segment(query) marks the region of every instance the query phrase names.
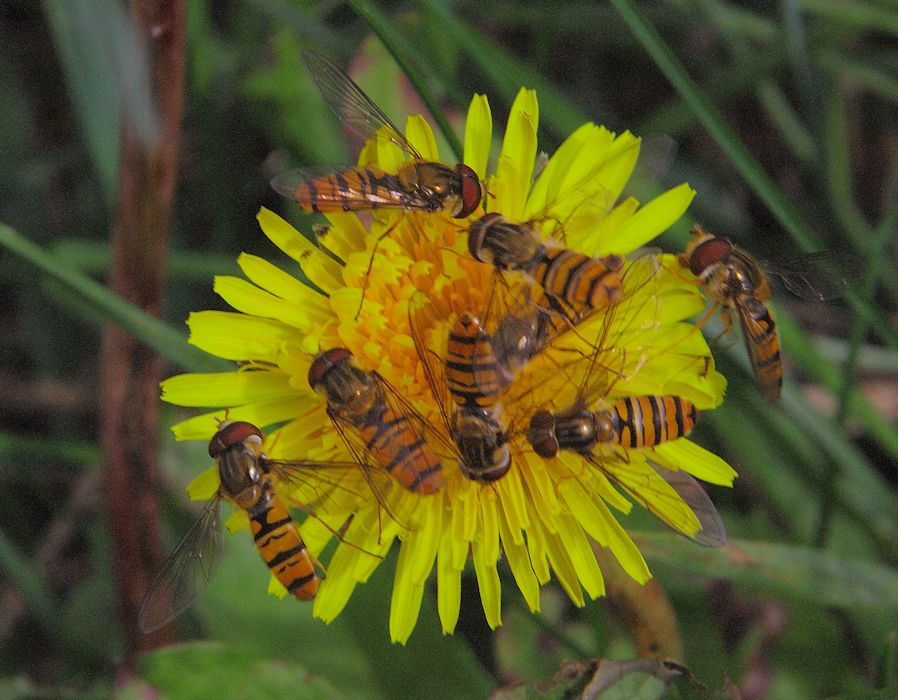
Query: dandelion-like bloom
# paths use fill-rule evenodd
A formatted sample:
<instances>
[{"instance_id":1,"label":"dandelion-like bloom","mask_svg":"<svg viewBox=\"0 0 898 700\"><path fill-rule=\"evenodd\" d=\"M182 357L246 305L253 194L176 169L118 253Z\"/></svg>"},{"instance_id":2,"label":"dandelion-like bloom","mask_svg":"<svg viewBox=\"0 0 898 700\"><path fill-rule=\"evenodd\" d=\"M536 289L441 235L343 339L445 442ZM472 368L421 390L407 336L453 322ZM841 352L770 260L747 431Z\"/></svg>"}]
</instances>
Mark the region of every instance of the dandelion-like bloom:
<instances>
[{"instance_id":1,"label":"dandelion-like bloom","mask_svg":"<svg viewBox=\"0 0 898 700\"><path fill-rule=\"evenodd\" d=\"M604 594L604 582L589 538L610 551L638 583L651 578L646 562L619 522L633 507L615 483L680 532L695 537L703 525L675 493L640 486L658 481L650 462L715 484L730 485L736 473L723 461L685 438L638 450L598 447L591 464L573 452L543 461L526 442L526 424L536 408L562 409L575 398L579 372L604 373L608 399L648 395L678 395L703 410L720 404L725 384L700 333L687 321L705 306L698 288L678 276L674 258L664 255L649 276L627 273L641 262L628 260L622 271L624 298L618 305L595 313L537 357L517 377L503 404L510 431L511 469L492 485L465 479L455 459L434 443L442 459L444 487L433 495L416 495L393 482L381 504L360 477L340 483L301 526L310 553L317 555L352 514L314 604L314 615L328 622L339 614L357 585L366 581L396 538L400 541L390 616L391 639L405 643L415 626L426 582L436 566L439 613L444 633L453 632L461 605L461 576L470 558L477 578L482 606L491 628L501 624L499 567L502 554L530 610L539 610L539 589L554 576L576 606ZM410 300L424 298L438 311L431 337L438 338L459 314L483 311L497 271L470 258L465 238L466 224L439 214L377 211L369 231L352 212L329 215L329 230L317 248L277 215L263 208L258 217L263 233L299 265L316 290L258 257L242 254L237 261L248 280L218 276L214 288L236 312L203 311L190 315L191 343L212 354L242 363L233 373L180 375L163 383L163 398L172 403L216 409L175 426L177 439L209 439L222 415L264 426L283 425L269 445L273 458L346 461L351 455L327 414L325 400L308 386L309 363L321 350L348 348L365 371L375 371L438 431L447 432L412 338ZM632 197L615 204L638 157L638 140L628 133L618 136L594 124L585 124L565 141L532 184L537 148L538 105L533 91L522 90L513 104L496 171L486 177L493 122L486 97L475 96L468 110L464 160L487 184L486 208L516 222L536 218L568 247L589 255L630 255L683 215L695 192L684 184L642 206ZM359 164L375 163L386 172L396 172L408 156L384 139L366 145ZM405 136L425 159L439 160L433 134L422 117L410 117ZM190 486L191 497L210 497L218 483L214 468ZM613 347L601 362L568 362L570 357L588 357L599 333ZM291 483L285 486L298 503L315 499ZM518 272L505 277L512 291L528 284Z\"/></svg>"}]
</instances>

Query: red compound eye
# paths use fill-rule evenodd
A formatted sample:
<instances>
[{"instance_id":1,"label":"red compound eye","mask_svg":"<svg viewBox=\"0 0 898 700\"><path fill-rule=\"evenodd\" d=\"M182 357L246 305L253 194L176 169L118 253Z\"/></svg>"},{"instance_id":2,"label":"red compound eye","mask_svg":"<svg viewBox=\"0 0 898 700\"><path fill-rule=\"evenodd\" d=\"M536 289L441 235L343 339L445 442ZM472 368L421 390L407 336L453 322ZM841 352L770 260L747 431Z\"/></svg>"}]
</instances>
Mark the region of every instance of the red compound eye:
<instances>
[{"instance_id":1,"label":"red compound eye","mask_svg":"<svg viewBox=\"0 0 898 700\"><path fill-rule=\"evenodd\" d=\"M209 453L212 458L216 458L224 452L235 445L241 443L254 436L258 437L261 441L263 437L261 430L253 424L243 421L223 422L218 431L209 442Z\"/></svg>"},{"instance_id":2,"label":"red compound eye","mask_svg":"<svg viewBox=\"0 0 898 700\"><path fill-rule=\"evenodd\" d=\"M733 244L729 238L725 236L715 236L695 247L690 256L689 261L690 272L699 277L709 266L723 262L731 252L733 248Z\"/></svg>"},{"instance_id":3,"label":"red compound eye","mask_svg":"<svg viewBox=\"0 0 898 700\"><path fill-rule=\"evenodd\" d=\"M480 181L474 170L465 164L459 164L456 169L461 179L461 190L462 208L454 218L465 218L474 212L481 204L483 197L483 189Z\"/></svg>"},{"instance_id":4,"label":"red compound eye","mask_svg":"<svg viewBox=\"0 0 898 700\"><path fill-rule=\"evenodd\" d=\"M346 348L332 348L321 353L313 360L308 373L308 381L311 388L315 390L334 366L344 361L348 358L352 357L352 353Z\"/></svg>"}]
</instances>

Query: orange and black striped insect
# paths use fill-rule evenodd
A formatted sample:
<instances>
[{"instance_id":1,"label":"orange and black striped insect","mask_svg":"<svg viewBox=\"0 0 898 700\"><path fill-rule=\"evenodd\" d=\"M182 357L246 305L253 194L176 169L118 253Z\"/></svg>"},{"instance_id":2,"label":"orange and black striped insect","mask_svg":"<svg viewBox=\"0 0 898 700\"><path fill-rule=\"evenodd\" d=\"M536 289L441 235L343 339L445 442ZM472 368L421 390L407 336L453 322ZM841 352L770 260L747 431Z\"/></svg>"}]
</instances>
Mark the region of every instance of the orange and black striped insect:
<instances>
[{"instance_id":1,"label":"orange and black striped insect","mask_svg":"<svg viewBox=\"0 0 898 700\"><path fill-rule=\"evenodd\" d=\"M300 169L276 176L272 181L273 188L308 212L328 212L382 209L396 209L426 212L444 212L453 218L466 218L480 207L484 194L483 186L473 169L463 163L453 166L425 160L374 102L337 66L320 54L305 49L302 59L325 100L346 126L366 139L384 138L396 145L412 158L395 173L388 173L373 165L350 168Z\"/></svg>"},{"instance_id":2,"label":"orange and black striped insect","mask_svg":"<svg viewBox=\"0 0 898 700\"><path fill-rule=\"evenodd\" d=\"M322 464L312 462L272 460L261 450L264 435L251 423L225 421L210 441L208 454L216 460L220 479L219 489L169 557L147 592L140 608L137 623L146 634L163 627L185 611L209 581L222 546L218 515L220 502L224 500L247 512L256 548L268 567L288 592L301 600L312 600L317 593L322 569L306 549L297 524L286 508L275 482L305 480L304 471L322 468ZM324 468L358 469L357 463L329 464Z\"/></svg>"},{"instance_id":3,"label":"orange and black striped insect","mask_svg":"<svg viewBox=\"0 0 898 700\"><path fill-rule=\"evenodd\" d=\"M492 340L476 317L470 313L461 313L449 331L445 367L446 383L449 393L456 405L451 418L450 430L461 456L459 464L462 472L467 478L482 482L492 482L502 477L509 470L511 458L502 421L500 400L508 388L513 377L497 356Z\"/></svg>"},{"instance_id":4,"label":"orange and black striped insect","mask_svg":"<svg viewBox=\"0 0 898 700\"><path fill-rule=\"evenodd\" d=\"M497 273L519 273L533 286L539 286L532 296L544 296L546 308L559 313L571 324L578 324L595 311L611 306L622 298L620 274L625 262L623 256L610 254L591 256L573 249L568 242L568 232L600 229L604 220L613 211L616 195L595 183L604 171L634 166L640 150L640 139L625 140L615 154L598 161L592 170L574 175L550 172L548 168L539 175L533 186L547 200L539 212L520 222L514 221L497 212L489 212L469 224L467 230L468 251L473 258L494 268Z\"/></svg>"},{"instance_id":5,"label":"orange and black striped insect","mask_svg":"<svg viewBox=\"0 0 898 700\"><path fill-rule=\"evenodd\" d=\"M769 302L772 295L768 275L780 278L787 289L801 298L821 301L837 297L853 284L852 280L840 274L827 272L819 263L838 256L841 263L853 269L860 263L853 256L826 251L804 255L776 265L759 261L745 251L737 247L729 237L714 234L696 226L685 252L679 256L680 264L688 269L700 280L708 296L720 309L722 320L727 331L732 326L730 311L735 311L739 320L751 366L765 400L772 403L778 399L782 389L782 365L778 330Z\"/></svg>"},{"instance_id":6,"label":"orange and black striped insect","mask_svg":"<svg viewBox=\"0 0 898 700\"><path fill-rule=\"evenodd\" d=\"M528 440L536 453L545 458L555 457L561 448L584 454L591 454L596 445L613 445L631 449L651 447L689 435L700 415L694 404L677 396L649 396L623 397L594 410L576 405L556 413L543 409L533 415L528 430Z\"/></svg>"},{"instance_id":7,"label":"orange and black striped insect","mask_svg":"<svg viewBox=\"0 0 898 700\"><path fill-rule=\"evenodd\" d=\"M510 378L496 356L491 340L477 317L470 313L461 313L447 329L443 314L436 311L433 304L420 293L412 298L409 308L411 335L422 364L426 381L440 412L445 433L435 432L442 445L455 459L466 478L483 483L494 482L506 474L511 466L511 456L500 402Z\"/></svg>"},{"instance_id":8,"label":"orange and black striped insect","mask_svg":"<svg viewBox=\"0 0 898 700\"><path fill-rule=\"evenodd\" d=\"M572 323L577 324L593 311L610 306L620 300L622 294L619 273L625 262L621 256L592 257L544 240L533 222L514 224L498 213L488 213L472 223L468 230L468 248L473 257L502 271L519 271L536 283Z\"/></svg>"},{"instance_id":9,"label":"orange and black striped insect","mask_svg":"<svg viewBox=\"0 0 898 700\"><path fill-rule=\"evenodd\" d=\"M444 485L442 464L426 440L424 420L390 386L377 372L366 372L358 366L351 352L344 348L333 348L320 353L313 361L308 372L308 381L313 390L321 394L327 401L327 413L355 458L362 464L370 464L372 460L409 491L421 495L437 493Z\"/></svg>"},{"instance_id":10,"label":"orange and black striped insect","mask_svg":"<svg viewBox=\"0 0 898 700\"><path fill-rule=\"evenodd\" d=\"M769 282L760 265L752 256L735 246L729 237L716 235L696 227L693 238L680 258L681 264L689 269L702 282L707 294L721 309L721 318L728 331L731 326L730 310L735 310L740 324L751 365L765 400L772 403L778 399L782 388L782 366L778 333L772 311L767 303L772 296Z\"/></svg>"}]
</instances>

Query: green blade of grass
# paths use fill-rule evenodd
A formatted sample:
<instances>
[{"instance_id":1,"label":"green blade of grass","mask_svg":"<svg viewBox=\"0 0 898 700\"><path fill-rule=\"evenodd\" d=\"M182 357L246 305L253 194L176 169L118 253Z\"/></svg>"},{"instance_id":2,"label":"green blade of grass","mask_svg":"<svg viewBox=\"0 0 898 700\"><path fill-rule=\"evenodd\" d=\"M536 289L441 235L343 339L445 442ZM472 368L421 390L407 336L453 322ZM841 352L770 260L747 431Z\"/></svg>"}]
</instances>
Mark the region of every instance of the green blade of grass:
<instances>
[{"instance_id":1,"label":"green blade of grass","mask_svg":"<svg viewBox=\"0 0 898 700\"><path fill-rule=\"evenodd\" d=\"M564 137L585 122L589 121L589 117L537 71L531 68L498 46L494 41L488 40L477 30L459 21L448 4L437 0L418 0L421 7L432 14L450 37L470 58L493 84L503 99L510 105L521 86L537 89L539 95L541 124L545 123L557 136Z\"/></svg>"},{"instance_id":2,"label":"green blade of grass","mask_svg":"<svg viewBox=\"0 0 898 700\"><path fill-rule=\"evenodd\" d=\"M186 336L127 302L90 278L60 261L59 259L23 237L7 225L0 223L0 244L25 261L67 288L87 303L92 305L108 320L117 324L158 352L176 366L191 371L219 371L229 368L229 364L210 356L187 344Z\"/></svg>"},{"instance_id":3,"label":"green blade of grass","mask_svg":"<svg viewBox=\"0 0 898 700\"><path fill-rule=\"evenodd\" d=\"M853 325L850 336L848 357L843 367L842 383L838 393L839 404L835 422L844 430L851 407L850 403L855 391L855 378L860 349L867 327L866 322L858 318ZM874 240L873 251L869 259L863 285L863 292L868 298L872 298L878 283L886 247L898 219L898 205L896 205L880 224ZM826 481L823 501L814 539L815 544L819 546L824 542L828 534L831 520L831 512L837 500L836 485L836 474L832 473ZM898 444L898 435L894 441Z\"/></svg>"},{"instance_id":4,"label":"green blade of grass","mask_svg":"<svg viewBox=\"0 0 898 700\"><path fill-rule=\"evenodd\" d=\"M0 531L0 569L3 573L3 578L11 583L25 600L28 610L41 624L45 630L51 631L56 628L57 612L55 603L41 576L34 569L29 562Z\"/></svg>"},{"instance_id":5,"label":"green blade of grass","mask_svg":"<svg viewBox=\"0 0 898 700\"><path fill-rule=\"evenodd\" d=\"M717 142L746 181L781 223L795 243L804 251L810 252L821 248L814 233L745 147L723 120L716 108L692 80L681 63L642 14L630 0L610 0L637 38L683 99L695 113L701 124ZM867 321L879 337L894 349L898 350L898 334L886 316L855 292L849 291L846 296L856 313Z\"/></svg>"},{"instance_id":6,"label":"green blade of grass","mask_svg":"<svg viewBox=\"0 0 898 700\"><path fill-rule=\"evenodd\" d=\"M693 542L667 534L633 533L634 540L654 568L663 569L672 576L687 573L707 579L724 578L753 591L765 591L771 594L804 600L816 606L832 606L846 610L866 609L898 612L898 571L876 564L847 558L836 553L789 545L731 540L726 546L714 549L697 547Z\"/></svg>"},{"instance_id":7,"label":"green blade of grass","mask_svg":"<svg viewBox=\"0 0 898 700\"><path fill-rule=\"evenodd\" d=\"M809 515L800 507L789 507L790 502L808 503L822 501L828 478L837 479L837 504L866 531L882 553L894 561L898 561L898 500L879 472L832 421L810 408L801 392L786 382L780 402L773 409L763 402L752 379L746 375L746 380L730 382L727 402L708 416L709 423L716 427L721 439L737 457L742 466L761 476L772 498L782 497L783 515L801 536L810 539L819 515L819 508ZM735 362L747 369L747 361L741 347L734 347L727 357L721 358L721 369L727 377L737 373L726 370ZM788 469L790 479L797 470L808 489L803 495L792 492L780 484L784 469Z\"/></svg>"},{"instance_id":8,"label":"green blade of grass","mask_svg":"<svg viewBox=\"0 0 898 700\"><path fill-rule=\"evenodd\" d=\"M836 3L832 0L800 0L800 4L803 10L809 14L832 20L840 26L849 25L862 29L877 32L887 32L898 37L898 15L895 11L877 7L870 3L847 0L840 0Z\"/></svg>"}]
</instances>

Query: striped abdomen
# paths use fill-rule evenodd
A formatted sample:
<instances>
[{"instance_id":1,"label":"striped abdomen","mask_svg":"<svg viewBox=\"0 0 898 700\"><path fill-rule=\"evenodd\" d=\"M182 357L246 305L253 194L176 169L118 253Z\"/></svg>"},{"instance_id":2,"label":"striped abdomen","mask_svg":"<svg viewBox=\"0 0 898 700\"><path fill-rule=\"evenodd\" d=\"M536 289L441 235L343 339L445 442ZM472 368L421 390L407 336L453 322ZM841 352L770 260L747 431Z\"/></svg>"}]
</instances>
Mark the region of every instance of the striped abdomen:
<instances>
[{"instance_id":1,"label":"striped abdomen","mask_svg":"<svg viewBox=\"0 0 898 700\"><path fill-rule=\"evenodd\" d=\"M389 386L376 372L365 372L357 365L351 352L345 348L332 348L321 353L313 360L308 377L310 386L325 397L328 404L327 412L337 428L358 431L371 458L393 476L407 490L424 495L436 493L443 487L442 465L425 439L422 426L393 407L400 405L400 399L392 394Z\"/></svg>"},{"instance_id":2,"label":"striped abdomen","mask_svg":"<svg viewBox=\"0 0 898 700\"><path fill-rule=\"evenodd\" d=\"M692 430L698 418L698 411L694 405L683 399L673 396L641 396L622 399L615 402L605 413L610 420L613 432L612 442L624 447L635 448L650 447L685 436Z\"/></svg>"},{"instance_id":3,"label":"striped abdomen","mask_svg":"<svg viewBox=\"0 0 898 700\"><path fill-rule=\"evenodd\" d=\"M358 430L371 456L405 488L411 492L427 495L438 492L443 487L442 465L420 430L415 430L408 417L398 413L390 406L383 402L363 416L355 416L350 418Z\"/></svg>"},{"instance_id":4,"label":"striped abdomen","mask_svg":"<svg viewBox=\"0 0 898 700\"><path fill-rule=\"evenodd\" d=\"M487 408L495 406L508 387L510 379L505 368L498 359L491 337L486 333L478 320L472 314L464 313L458 319L450 331L446 359L446 379L449 392L458 406Z\"/></svg>"},{"instance_id":5,"label":"striped abdomen","mask_svg":"<svg viewBox=\"0 0 898 700\"><path fill-rule=\"evenodd\" d=\"M782 366L778 333L774 319L768 305L752 297L738 299L736 307L749 357L763 396L765 400L772 403L778 399L782 388Z\"/></svg>"},{"instance_id":6,"label":"striped abdomen","mask_svg":"<svg viewBox=\"0 0 898 700\"><path fill-rule=\"evenodd\" d=\"M262 494L255 506L248 509L252 534L256 545L263 559L274 575L291 594L302 600L310 600L315 597L319 584L319 578L312 560L300 535L298 527L280 500L274 492L269 482L265 480L261 484Z\"/></svg>"},{"instance_id":7,"label":"striped abdomen","mask_svg":"<svg viewBox=\"0 0 898 700\"><path fill-rule=\"evenodd\" d=\"M430 209L415 194L404 189L398 175L386 173L375 167L370 166L363 168L355 168L316 177L300 182L296 187L293 197L302 209L311 212L351 211L386 208Z\"/></svg>"},{"instance_id":8,"label":"striped abdomen","mask_svg":"<svg viewBox=\"0 0 898 700\"><path fill-rule=\"evenodd\" d=\"M610 256L603 258L594 258L560 247L544 247L539 255L524 269L549 294L558 299L569 319L577 323L593 310L606 307L619 301L623 295L619 273L625 261L620 256Z\"/></svg>"},{"instance_id":9,"label":"striped abdomen","mask_svg":"<svg viewBox=\"0 0 898 700\"><path fill-rule=\"evenodd\" d=\"M609 408L593 412L585 408L574 408L555 414L545 410L538 411L532 418L528 430L528 440L536 453L545 458L554 457L561 448L588 455L598 443L636 449L653 446L685 436L691 431L698 419L699 412L693 404L676 396L638 396L617 400Z\"/></svg>"}]
</instances>

